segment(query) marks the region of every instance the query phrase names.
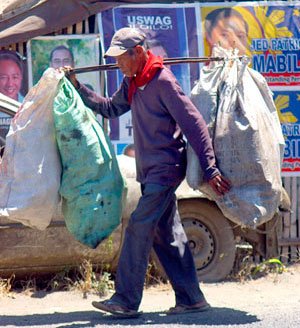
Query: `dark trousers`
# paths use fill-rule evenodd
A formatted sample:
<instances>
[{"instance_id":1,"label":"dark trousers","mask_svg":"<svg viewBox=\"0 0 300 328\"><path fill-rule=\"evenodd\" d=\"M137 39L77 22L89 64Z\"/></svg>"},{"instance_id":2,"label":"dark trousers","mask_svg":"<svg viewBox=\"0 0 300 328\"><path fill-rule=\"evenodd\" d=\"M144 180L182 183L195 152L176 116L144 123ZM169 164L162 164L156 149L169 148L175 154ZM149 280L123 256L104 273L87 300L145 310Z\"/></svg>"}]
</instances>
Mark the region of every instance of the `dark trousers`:
<instances>
[{"instance_id":1,"label":"dark trousers","mask_svg":"<svg viewBox=\"0 0 300 328\"><path fill-rule=\"evenodd\" d=\"M132 214L125 234L125 238L122 249L118 265L115 286L116 291L111 300L137 311L142 298L145 275L147 270L150 251L153 245L155 251L169 278L172 286L175 292L176 304L191 305L202 301L204 297L199 287L193 258L178 213L175 193L176 187L165 186L154 184L146 184L142 186L142 195L136 209Z\"/></svg>"}]
</instances>

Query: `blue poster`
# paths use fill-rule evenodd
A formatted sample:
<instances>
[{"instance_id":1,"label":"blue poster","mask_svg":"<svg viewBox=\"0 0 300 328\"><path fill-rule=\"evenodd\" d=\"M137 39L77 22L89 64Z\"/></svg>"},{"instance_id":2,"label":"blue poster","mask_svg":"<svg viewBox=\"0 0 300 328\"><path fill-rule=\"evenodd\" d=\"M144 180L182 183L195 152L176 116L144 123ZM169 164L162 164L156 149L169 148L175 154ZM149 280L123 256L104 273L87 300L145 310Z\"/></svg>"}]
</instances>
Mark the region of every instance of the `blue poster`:
<instances>
[{"instance_id":1,"label":"blue poster","mask_svg":"<svg viewBox=\"0 0 300 328\"><path fill-rule=\"evenodd\" d=\"M283 176L300 176L300 136L299 132L300 122L300 94L297 90L300 85L300 1L248 2L200 4L201 17L203 34L204 50L205 55L209 56L213 45L220 44L225 48L237 48L240 55L246 55L251 58L250 67L261 73L274 93L274 99L281 124L286 146L282 171Z\"/></svg>"},{"instance_id":2,"label":"blue poster","mask_svg":"<svg viewBox=\"0 0 300 328\"><path fill-rule=\"evenodd\" d=\"M285 143L284 159L282 168L282 172L286 175L299 175L300 171L300 113L299 109L300 103L300 91L292 90L287 91L283 90L278 91L274 91L274 100L277 110L281 124L283 135L284 135Z\"/></svg>"},{"instance_id":3,"label":"blue poster","mask_svg":"<svg viewBox=\"0 0 300 328\"><path fill-rule=\"evenodd\" d=\"M118 7L111 10L102 12L98 16L98 23L104 53L109 46L113 35L119 28L128 27L139 28L147 35L148 47L155 55L160 55L164 58L185 57L200 57L199 50L198 33L197 25L199 20L196 16L196 5L150 5L146 6L130 6ZM127 143L133 142L131 119L131 114L129 113L110 121L110 136L116 145L117 152L120 152L118 145L119 143L123 145ZM178 80L185 93L189 95L194 83L199 77L200 64L183 64L171 65L170 68ZM107 93L110 97L117 89L122 80L123 76L120 70L107 72ZM110 57L106 59L106 63L115 63L114 59Z\"/></svg>"},{"instance_id":4,"label":"blue poster","mask_svg":"<svg viewBox=\"0 0 300 328\"><path fill-rule=\"evenodd\" d=\"M209 55L213 45L219 43L225 48L235 47L239 49L239 55L245 54L251 58L251 65L253 69L261 73L266 79L270 86L285 86L300 85L300 32L299 28L300 20L300 8L299 4L292 4L288 5L283 2L270 3L267 5L260 4L258 1L251 4L235 3L234 7L229 4L219 6L204 6L201 10L205 40L204 41L205 54Z\"/></svg>"}]
</instances>

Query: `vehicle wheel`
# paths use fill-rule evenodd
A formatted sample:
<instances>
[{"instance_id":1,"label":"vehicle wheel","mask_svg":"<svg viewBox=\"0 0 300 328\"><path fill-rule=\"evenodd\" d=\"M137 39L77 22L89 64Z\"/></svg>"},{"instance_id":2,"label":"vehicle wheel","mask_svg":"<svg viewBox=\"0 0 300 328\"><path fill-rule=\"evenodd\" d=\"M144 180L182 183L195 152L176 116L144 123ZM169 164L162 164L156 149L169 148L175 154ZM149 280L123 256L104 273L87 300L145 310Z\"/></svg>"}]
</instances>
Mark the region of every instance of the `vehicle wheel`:
<instances>
[{"instance_id":1,"label":"vehicle wheel","mask_svg":"<svg viewBox=\"0 0 300 328\"><path fill-rule=\"evenodd\" d=\"M235 244L234 235L230 224L215 203L206 199L201 199L180 200L178 202L178 207L183 226L185 230L193 256L197 272L198 280L204 282L217 282L226 278L233 268L235 257ZM153 249L151 253L151 258L154 265L156 274L164 280L168 279Z\"/></svg>"},{"instance_id":2,"label":"vehicle wheel","mask_svg":"<svg viewBox=\"0 0 300 328\"><path fill-rule=\"evenodd\" d=\"M215 282L223 280L231 271L233 267L235 258L235 244L234 235L230 224L215 203L206 199L194 199L192 200L183 200L179 201L179 211L182 222L189 241L195 264L199 281L208 282Z\"/></svg>"}]
</instances>

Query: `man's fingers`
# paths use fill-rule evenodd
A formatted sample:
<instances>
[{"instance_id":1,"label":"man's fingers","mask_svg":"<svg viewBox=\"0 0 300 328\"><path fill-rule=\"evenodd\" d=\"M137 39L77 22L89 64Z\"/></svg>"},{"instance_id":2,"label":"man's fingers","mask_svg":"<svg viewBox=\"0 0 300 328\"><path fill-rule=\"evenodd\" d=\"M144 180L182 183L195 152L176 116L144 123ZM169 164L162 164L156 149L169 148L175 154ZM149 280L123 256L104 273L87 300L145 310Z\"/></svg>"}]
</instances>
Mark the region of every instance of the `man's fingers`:
<instances>
[{"instance_id":1,"label":"man's fingers","mask_svg":"<svg viewBox=\"0 0 300 328\"><path fill-rule=\"evenodd\" d=\"M223 195L230 190L231 184L230 180L221 175L218 175L210 180L209 183L212 188L216 193L217 194L221 196L222 195Z\"/></svg>"},{"instance_id":2,"label":"man's fingers","mask_svg":"<svg viewBox=\"0 0 300 328\"><path fill-rule=\"evenodd\" d=\"M78 83L75 73L73 73L71 72L72 68L71 66L63 66L65 67L61 67L56 70L59 72L64 72L65 74L65 75L74 86L76 88L78 88Z\"/></svg>"},{"instance_id":3,"label":"man's fingers","mask_svg":"<svg viewBox=\"0 0 300 328\"><path fill-rule=\"evenodd\" d=\"M226 191L228 191L229 190L231 186L231 182L229 180L222 176L222 179L216 184Z\"/></svg>"},{"instance_id":4,"label":"man's fingers","mask_svg":"<svg viewBox=\"0 0 300 328\"><path fill-rule=\"evenodd\" d=\"M221 182L217 182L215 185L215 190L218 195L223 195L228 189L221 184Z\"/></svg>"},{"instance_id":5,"label":"man's fingers","mask_svg":"<svg viewBox=\"0 0 300 328\"><path fill-rule=\"evenodd\" d=\"M213 188L216 194L220 195L218 196L224 195L225 192L224 191L220 191L222 190L217 186L214 188Z\"/></svg>"}]
</instances>

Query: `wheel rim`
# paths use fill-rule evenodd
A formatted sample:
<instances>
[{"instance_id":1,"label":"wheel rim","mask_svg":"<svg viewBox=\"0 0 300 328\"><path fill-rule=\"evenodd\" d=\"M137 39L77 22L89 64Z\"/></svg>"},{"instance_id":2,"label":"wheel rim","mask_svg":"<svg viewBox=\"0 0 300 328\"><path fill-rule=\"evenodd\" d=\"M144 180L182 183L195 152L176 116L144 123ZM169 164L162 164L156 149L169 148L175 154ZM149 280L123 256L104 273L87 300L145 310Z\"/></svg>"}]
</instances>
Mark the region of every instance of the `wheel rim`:
<instances>
[{"instance_id":1,"label":"wheel rim","mask_svg":"<svg viewBox=\"0 0 300 328\"><path fill-rule=\"evenodd\" d=\"M204 268L209 265L209 264L213 259L215 251L215 242L212 234L208 227L200 221L190 218L185 218L182 223L187 236L197 270L200 270Z\"/></svg>"}]
</instances>

